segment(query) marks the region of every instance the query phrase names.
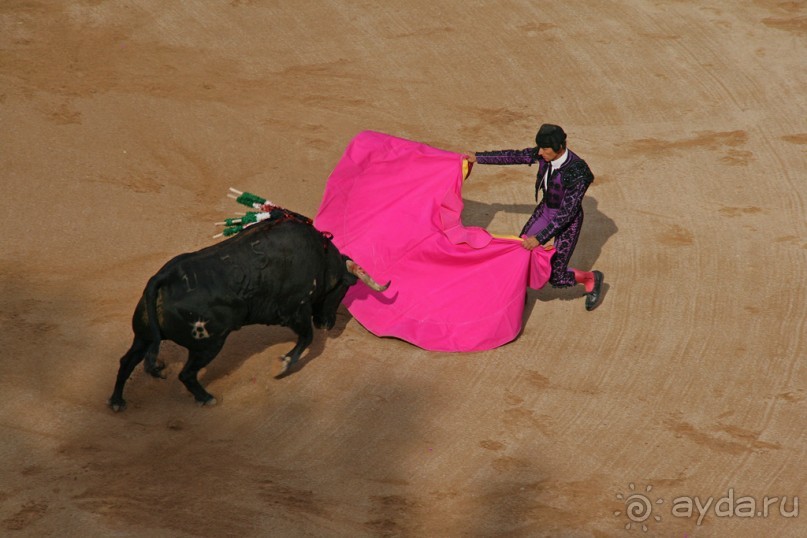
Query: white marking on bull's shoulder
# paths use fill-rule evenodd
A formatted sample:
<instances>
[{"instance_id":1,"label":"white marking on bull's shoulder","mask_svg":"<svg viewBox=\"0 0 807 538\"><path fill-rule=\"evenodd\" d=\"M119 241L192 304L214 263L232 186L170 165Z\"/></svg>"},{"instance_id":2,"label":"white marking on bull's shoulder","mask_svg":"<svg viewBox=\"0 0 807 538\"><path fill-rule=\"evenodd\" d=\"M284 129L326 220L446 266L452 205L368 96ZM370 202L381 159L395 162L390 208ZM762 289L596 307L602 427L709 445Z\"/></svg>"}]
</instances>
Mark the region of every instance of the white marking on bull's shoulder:
<instances>
[{"instance_id":1,"label":"white marking on bull's shoulder","mask_svg":"<svg viewBox=\"0 0 807 538\"><path fill-rule=\"evenodd\" d=\"M313 281L313 288L309 291L309 295L312 295L316 289L317 285L317 282L315 278Z\"/></svg>"},{"instance_id":2,"label":"white marking on bull's shoulder","mask_svg":"<svg viewBox=\"0 0 807 538\"><path fill-rule=\"evenodd\" d=\"M191 330L191 334L194 339L200 340L205 339L210 337L210 335L206 328L208 321L200 320L190 324L192 328Z\"/></svg>"}]
</instances>

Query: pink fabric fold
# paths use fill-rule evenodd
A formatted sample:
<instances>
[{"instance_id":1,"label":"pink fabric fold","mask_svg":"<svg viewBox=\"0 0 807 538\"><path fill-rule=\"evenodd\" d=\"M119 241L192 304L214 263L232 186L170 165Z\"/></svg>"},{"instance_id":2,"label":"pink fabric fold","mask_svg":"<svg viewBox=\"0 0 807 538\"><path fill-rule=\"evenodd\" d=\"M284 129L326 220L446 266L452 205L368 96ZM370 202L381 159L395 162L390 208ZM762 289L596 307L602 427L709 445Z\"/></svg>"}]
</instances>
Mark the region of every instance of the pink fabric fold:
<instances>
[{"instance_id":1,"label":"pink fabric fold","mask_svg":"<svg viewBox=\"0 0 807 538\"><path fill-rule=\"evenodd\" d=\"M463 155L377 132L364 131L352 140L328 180L322 202L314 221L316 228L333 234L333 241L342 253L352 258L379 282L393 281L388 291L377 292L359 284L350 289L343 302L355 319L375 335L397 337L425 349L437 351L477 351L491 349L513 340L520 333L527 286L537 289L545 285L549 277L552 252L539 248L527 252L518 240L494 238L484 228L463 226L461 216L463 205L461 196Z\"/></svg>"}]
</instances>

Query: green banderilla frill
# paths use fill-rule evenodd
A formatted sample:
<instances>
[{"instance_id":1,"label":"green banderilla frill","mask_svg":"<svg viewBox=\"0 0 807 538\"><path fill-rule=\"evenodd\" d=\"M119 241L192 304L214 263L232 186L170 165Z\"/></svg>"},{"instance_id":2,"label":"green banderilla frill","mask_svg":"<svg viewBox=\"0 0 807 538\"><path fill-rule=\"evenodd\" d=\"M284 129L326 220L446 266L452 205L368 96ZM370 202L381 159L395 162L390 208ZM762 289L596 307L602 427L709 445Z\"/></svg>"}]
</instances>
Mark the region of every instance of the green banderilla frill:
<instances>
[{"instance_id":1,"label":"green banderilla frill","mask_svg":"<svg viewBox=\"0 0 807 538\"><path fill-rule=\"evenodd\" d=\"M223 236L228 237L236 234L242 231L244 227L240 225L225 227L221 234L217 234L214 238Z\"/></svg>"},{"instance_id":2,"label":"green banderilla frill","mask_svg":"<svg viewBox=\"0 0 807 538\"><path fill-rule=\"evenodd\" d=\"M268 218L268 213L248 212L243 216L230 218L226 218L222 223L216 223L219 225L229 226L227 227L238 225L246 225L253 224L260 221Z\"/></svg>"},{"instance_id":3,"label":"green banderilla frill","mask_svg":"<svg viewBox=\"0 0 807 538\"><path fill-rule=\"evenodd\" d=\"M247 227L258 222L272 218L271 212L248 212L244 215L239 217L226 218L223 222L216 223L216 225L225 226L223 232L214 237L218 237L222 235L226 237L237 234Z\"/></svg>"},{"instance_id":4,"label":"green banderilla frill","mask_svg":"<svg viewBox=\"0 0 807 538\"><path fill-rule=\"evenodd\" d=\"M239 191L233 188L230 188L231 194L228 194L228 197L233 198L240 204L256 209L263 209L267 206L274 206L273 203L261 197L251 193Z\"/></svg>"},{"instance_id":5,"label":"green banderilla frill","mask_svg":"<svg viewBox=\"0 0 807 538\"><path fill-rule=\"evenodd\" d=\"M251 193L239 191L231 187L228 197L235 199L238 203L261 211L251 211L237 217L227 218L222 222L215 223L217 226L226 226L221 233L214 236L215 239L223 236L228 237L236 234L242 231L247 227L258 222L272 218L271 210L276 209L280 209L271 202L264 198Z\"/></svg>"}]
</instances>

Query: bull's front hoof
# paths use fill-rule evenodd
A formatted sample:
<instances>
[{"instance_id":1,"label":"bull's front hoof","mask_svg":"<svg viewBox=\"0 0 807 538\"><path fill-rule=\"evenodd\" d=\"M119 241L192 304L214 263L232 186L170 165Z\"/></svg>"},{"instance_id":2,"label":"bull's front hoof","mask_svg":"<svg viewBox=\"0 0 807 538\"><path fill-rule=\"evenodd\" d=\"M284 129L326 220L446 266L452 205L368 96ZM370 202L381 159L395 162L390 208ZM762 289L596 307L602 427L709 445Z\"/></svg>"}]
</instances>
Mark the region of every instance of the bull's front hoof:
<instances>
[{"instance_id":1,"label":"bull's front hoof","mask_svg":"<svg viewBox=\"0 0 807 538\"><path fill-rule=\"evenodd\" d=\"M278 379L282 377L287 374L289 369L293 362L292 358L288 356L280 356L280 367L278 371L274 376L274 378Z\"/></svg>"},{"instance_id":2,"label":"bull's front hoof","mask_svg":"<svg viewBox=\"0 0 807 538\"><path fill-rule=\"evenodd\" d=\"M121 399L115 399L111 398L107 401L107 405L116 413L125 410L126 406L125 400Z\"/></svg>"},{"instance_id":3,"label":"bull's front hoof","mask_svg":"<svg viewBox=\"0 0 807 538\"><path fill-rule=\"evenodd\" d=\"M197 400L197 405L200 407L211 407L217 405L217 399L211 396L207 399L203 401L201 401Z\"/></svg>"}]
</instances>

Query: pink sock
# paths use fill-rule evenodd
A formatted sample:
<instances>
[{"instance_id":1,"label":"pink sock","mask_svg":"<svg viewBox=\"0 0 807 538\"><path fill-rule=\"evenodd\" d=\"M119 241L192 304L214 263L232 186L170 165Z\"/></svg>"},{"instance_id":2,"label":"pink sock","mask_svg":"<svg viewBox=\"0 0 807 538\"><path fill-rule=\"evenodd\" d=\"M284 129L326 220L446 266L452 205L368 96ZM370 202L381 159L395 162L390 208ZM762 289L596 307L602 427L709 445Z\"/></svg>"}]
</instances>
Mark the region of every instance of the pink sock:
<instances>
[{"instance_id":1,"label":"pink sock","mask_svg":"<svg viewBox=\"0 0 807 538\"><path fill-rule=\"evenodd\" d=\"M584 284L587 293L591 293L594 289L595 281L593 272L580 271L576 269L570 268L570 269L574 274L575 281L579 284L581 283Z\"/></svg>"}]
</instances>

